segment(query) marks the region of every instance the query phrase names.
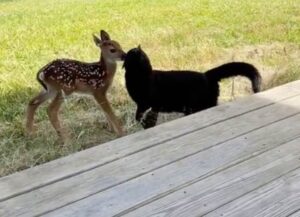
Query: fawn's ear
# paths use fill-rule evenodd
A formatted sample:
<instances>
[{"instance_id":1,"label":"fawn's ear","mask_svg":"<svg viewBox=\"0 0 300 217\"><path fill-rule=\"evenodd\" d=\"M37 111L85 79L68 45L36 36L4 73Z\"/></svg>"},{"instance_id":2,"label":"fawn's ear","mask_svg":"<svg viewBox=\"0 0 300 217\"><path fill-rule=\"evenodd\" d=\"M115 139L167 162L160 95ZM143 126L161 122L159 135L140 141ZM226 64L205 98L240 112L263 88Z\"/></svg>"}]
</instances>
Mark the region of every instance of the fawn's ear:
<instances>
[{"instance_id":1,"label":"fawn's ear","mask_svg":"<svg viewBox=\"0 0 300 217\"><path fill-rule=\"evenodd\" d=\"M93 33L93 38L96 45L96 46L100 47L101 43L101 40L94 34Z\"/></svg>"},{"instance_id":2,"label":"fawn's ear","mask_svg":"<svg viewBox=\"0 0 300 217\"><path fill-rule=\"evenodd\" d=\"M140 43L137 48L140 50L142 50Z\"/></svg>"},{"instance_id":3,"label":"fawn's ear","mask_svg":"<svg viewBox=\"0 0 300 217\"><path fill-rule=\"evenodd\" d=\"M100 32L100 36L102 41L111 40L109 35L106 31L102 30Z\"/></svg>"}]
</instances>

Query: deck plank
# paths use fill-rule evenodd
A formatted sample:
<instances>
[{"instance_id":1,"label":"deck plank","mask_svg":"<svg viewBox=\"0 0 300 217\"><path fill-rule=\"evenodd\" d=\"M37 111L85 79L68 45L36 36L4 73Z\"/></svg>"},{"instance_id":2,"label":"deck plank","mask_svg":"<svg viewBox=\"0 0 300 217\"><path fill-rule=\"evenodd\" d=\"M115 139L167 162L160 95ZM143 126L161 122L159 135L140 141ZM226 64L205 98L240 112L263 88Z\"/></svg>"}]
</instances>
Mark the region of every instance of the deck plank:
<instances>
[{"instance_id":1,"label":"deck plank","mask_svg":"<svg viewBox=\"0 0 300 217\"><path fill-rule=\"evenodd\" d=\"M300 81L296 81L283 86L279 88L272 89L237 101L233 103L224 104L214 108L187 117L179 120L172 121L149 130L141 132L128 136L122 138L69 156L62 159L57 160L5 177L0 178L0 202L7 199L59 181L93 169L101 166L105 164L145 149L175 138L185 134L190 133L202 128L222 121L277 102L300 94Z\"/></svg>"},{"instance_id":2,"label":"deck plank","mask_svg":"<svg viewBox=\"0 0 300 217\"><path fill-rule=\"evenodd\" d=\"M160 177L158 180L151 178L151 172L139 177L107 190L102 194L100 203L104 208L109 205L105 201L125 206L127 205L110 199L117 198L122 201L131 202L131 206L138 204L160 194L171 190L178 185L220 170L224 167L246 159L274 147L288 140L299 136L300 122L299 115L290 118L250 133L237 138L215 147L196 154L186 159L181 160L172 164L154 171L155 178ZM55 199L56 191L60 193L64 189L71 189L79 185L80 189L73 193L71 198L78 198L73 195L90 192L95 194L102 186L113 181L114 179L125 176L132 171L135 175L139 168L142 171L148 166L160 161L173 157L174 152L167 153L168 147L174 147L175 143L169 146L167 142L165 148L159 149L163 144L157 148L157 151L149 150L143 154L139 153L134 159L129 158L107 165L107 168L103 167L93 171L91 175L80 178L76 177L72 182L61 182L58 187L54 186L49 186L45 191L54 192L52 198L47 198L48 203L46 208L52 207L51 202L58 203L66 203L58 200L64 200L70 201L70 198L66 199L63 194L59 199ZM196 140L202 136L198 134L192 137L175 140L183 147L178 148L177 155L184 149L187 153L189 149L198 147L200 151L202 146L208 144L215 144L213 140L219 138L214 135L215 130L213 127L211 133L202 131L203 135L210 135L207 139L198 141ZM128 198L124 199L121 195L126 194L122 190L131 188L135 189L139 188L143 197L138 201L134 201L139 197ZM282 109L274 105L274 110L270 109L271 117L282 118L279 114L284 115L289 115L289 107L284 106ZM236 130L241 132L241 123L248 127L256 123L253 121L249 121L249 117L245 114L244 121L242 119L236 120ZM229 129L234 128L232 124L225 123L219 126L223 133ZM151 186L158 186L155 192L151 187L146 195L143 184ZM266 121L262 116L257 114L252 116L257 118L257 123ZM292 103L291 109L299 112L299 109L294 108L298 100L292 99L290 103ZM113 207L112 210L117 211L121 211L130 207ZM284 132L276 141L272 142L276 136L278 131ZM173 184L169 177L177 178L177 182ZM282 129L282 125L287 125L287 128ZM224 152L229 154L223 158ZM271 137L265 137L266 132ZM151 161L146 161L149 155ZM260 114L267 114L264 110ZM154 156L161 156L160 160ZM78 180L85 183L81 185ZM101 178L102 174L108 175ZM295 125L289 125L292 121ZM27 201L25 197L21 201ZM102 195L108 194L107 198ZM93 196L91 201L96 200ZM230 130L226 133L232 134ZM149 180L155 183L148 183ZM193 167L193 171L188 169ZM67 197L71 196L68 193ZM38 191L41 193L42 189Z\"/></svg>"},{"instance_id":3,"label":"deck plank","mask_svg":"<svg viewBox=\"0 0 300 217\"><path fill-rule=\"evenodd\" d=\"M300 217L300 209L298 206L298 210L288 216L289 217Z\"/></svg>"},{"instance_id":4,"label":"deck plank","mask_svg":"<svg viewBox=\"0 0 300 217\"><path fill-rule=\"evenodd\" d=\"M294 149L299 150L297 147L300 142L299 138L288 143L266 152L254 158L252 158L228 169L179 190L160 199L133 210L129 210L123 213L123 217L138 217L142 216L147 217L162 216L175 217L184 217L188 214L189 217L200 216L204 215L233 200L242 196L247 192L250 192L254 189L258 188L266 183L292 171L296 168L300 167L299 152L294 152Z\"/></svg>"},{"instance_id":5,"label":"deck plank","mask_svg":"<svg viewBox=\"0 0 300 217\"><path fill-rule=\"evenodd\" d=\"M174 172L174 168L167 168L161 172L157 171L153 176L149 175L143 179L137 179L133 181L117 187L103 194L93 196L55 211L44 216L52 217L51 216L59 217L62 216L95 216L100 215L104 217L109 216L119 216L118 214L122 213L133 206L133 204L140 204L137 202L144 202L147 196L151 196L155 197L157 192L161 193L167 191L165 190L175 188L172 185L180 183L186 183L185 177L189 172L184 172L180 168L176 171L182 174L176 176L177 172ZM285 147L278 152L276 149L277 153L283 152L284 161L274 161L274 157L271 161L269 167L273 168L276 164L276 168L269 172L270 176L265 176L267 173L262 172L257 182L253 181L252 186L258 185L279 177L286 172L287 172L300 166L299 159L299 148L296 152L295 149L299 143L299 139L297 142L292 144L289 148ZM188 170L193 170L205 167L207 165L193 166L200 164L201 160L196 161L196 158L192 159L194 164L190 164L183 169ZM240 185L239 192L241 195L249 190L244 185ZM203 180L204 183L209 176L197 178L197 181ZM191 216L191 210L188 210L188 212L184 212L182 216ZM261 164L255 164L258 166L264 165L265 160L269 158L263 157ZM233 194L232 192L235 186L232 187L229 193ZM210 174L218 174L216 170ZM221 156L209 155L214 158ZM203 155L202 160L206 160ZM183 190L177 188L176 191ZM177 212L174 216L178 217ZM183 160L180 164L184 164ZM148 177L148 181L144 179ZM220 179L216 181L220 182Z\"/></svg>"},{"instance_id":6,"label":"deck plank","mask_svg":"<svg viewBox=\"0 0 300 217\"><path fill-rule=\"evenodd\" d=\"M267 202L264 198L261 202L265 204L264 210L263 208L258 206L256 212L257 213L256 217L276 217L289 216L289 217L299 210L300 198L299 185L300 187L300 180L299 176L297 182L293 183L298 185L298 189L292 189L292 191L286 192L286 189L290 187L290 185L284 182L284 186L280 189L284 192L286 193L282 194L278 192L277 191L275 195L273 191L273 195L276 197L278 193L281 197L285 194L286 198L282 198L282 200L276 201L272 198L270 198ZM269 186L264 187L267 188L271 186Z\"/></svg>"},{"instance_id":7,"label":"deck plank","mask_svg":"<svg viewBox=\"0 0 300 217\"><path fill-rule=\"evenodd\" d=\"M222 216L238 217L242 216L249 217L277 217L288 216L294 213L299 209L300 199L300 169L298 169L281 177L256 190L249 193L242 197L237 199L206 215L207 217ZM294 150L300 150L296 146ZM298 146L300 143L298 140Z\"/></svg>"}]
</instances>

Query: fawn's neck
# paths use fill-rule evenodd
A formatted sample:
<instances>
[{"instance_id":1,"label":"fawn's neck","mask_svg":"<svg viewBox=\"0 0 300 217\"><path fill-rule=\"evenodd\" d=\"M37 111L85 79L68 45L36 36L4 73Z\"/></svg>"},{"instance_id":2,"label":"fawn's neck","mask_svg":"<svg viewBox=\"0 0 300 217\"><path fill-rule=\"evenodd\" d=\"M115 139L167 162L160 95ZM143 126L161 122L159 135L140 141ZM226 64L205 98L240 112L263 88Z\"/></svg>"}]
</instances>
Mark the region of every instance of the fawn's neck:
<instances>
[{"instance_id":1,"label":"fawn's neck","mask_svg":"<svg viewBox=\"0 0 300 217\"><path fill-rule=\"evenodd\" d=\"M102 54L101 55L100 59L99 63L100 61L100 66L102 70L106 72L108 75L112 75L113 76L116 70L117 65L115 61L112 61L104 58Z\"/></svg>"}]
</instances>

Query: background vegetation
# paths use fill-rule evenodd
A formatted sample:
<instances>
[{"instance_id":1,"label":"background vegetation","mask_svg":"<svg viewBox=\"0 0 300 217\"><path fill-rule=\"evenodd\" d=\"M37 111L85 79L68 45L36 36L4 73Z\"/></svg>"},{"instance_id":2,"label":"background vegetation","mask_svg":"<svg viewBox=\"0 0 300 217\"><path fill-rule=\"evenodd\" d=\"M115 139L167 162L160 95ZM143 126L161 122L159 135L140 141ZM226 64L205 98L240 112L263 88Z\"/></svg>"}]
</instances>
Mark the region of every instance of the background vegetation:
<instances>
[{"instance_id":1,"label":"background vegetation","mask_svg":"<svg viewBox=\"0 0 300 217\"><path fill-rule=\"evenodd\" d=\"M67 98L62 109L61 118L72 135L71 143L63 148L57 144L56 136L47 118L45 106L39 109L36 120L38 128L36 136L30 139L25 137L23 133L24 112L29 99L39 91L40 87L35 78L37 71L48 62L56 58L71 58L91 62L99 59L99 52L93 43L91 35L101 29L107 30L113 38L120 42L125 51L140 44L149 55L155 68L168 69L189 69L203 71L229 61L246 61L255 65L263 75L265 89L300 78L300 0L276 0L270 1L254 0L250 1L230 0L113 0L21 0L0 0L0 176L20 170L114 139L115 135L108 130L104 116L91 98L74 96ZM113 86L109 93L109 97L117 114L122 119L128 134L142 129L133 121L134 105L129 98L124 87L124 71L119 67ZM234 93L232 93L232 80L222 82L222 102L250 94L248 82L240 79L235 79ZM162 115L160 123L178 117L178 115Z\"/></svg>"}]
</instances>

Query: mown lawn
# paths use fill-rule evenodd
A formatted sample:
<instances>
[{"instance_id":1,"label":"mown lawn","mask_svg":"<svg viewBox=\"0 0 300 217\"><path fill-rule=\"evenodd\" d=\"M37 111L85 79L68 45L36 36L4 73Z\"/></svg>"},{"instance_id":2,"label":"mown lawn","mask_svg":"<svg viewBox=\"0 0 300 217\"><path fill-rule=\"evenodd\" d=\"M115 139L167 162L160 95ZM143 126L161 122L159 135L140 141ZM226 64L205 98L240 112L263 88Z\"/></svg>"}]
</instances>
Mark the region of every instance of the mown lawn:
<instances>
[{"instance_id":1,"label":"mown lawn","mask_svg":"<svg viewBox=\"0 0 300 217\"><path fill-rule=\"evenodd\" d=\"M99 52L92 42L92 34L104 29L108 31L113 38L120 42L125 50L141 44L143 48L150 56L155 67L165 69L180 69L205 70L223 63L234 60L246 61L257 66L263 75L265 89L300 78L300 0L276 0L270 1L254 0L250 1L230 0L122 0L85 0L0 0L0 176L26 168L114 139L115 135L108 130L104 116L91 98L74 96L67 99L62 108L61 119L72 135L71 143L62 148L58 145L55 134L47 118L45 105L38 111L36 120L38 128L35 138L26 138L23 133L24 113L29 99L39 91L40 87L35 78L37 70L51 60L57 58L72 58L90 62L98 60ZM124 76L120 65L112 88L108 94L116 113L122 119L128 134L142 129L133 121L134 105L129 98L124 87ZM236 80L234 95L237 97L249 94L249 83L243 80ZM229 101L232 97L231 88L232 80L223 82L221 101ZM160 121L166 121L174 116L164 115Z\"/></svg>"}]
</instances>

